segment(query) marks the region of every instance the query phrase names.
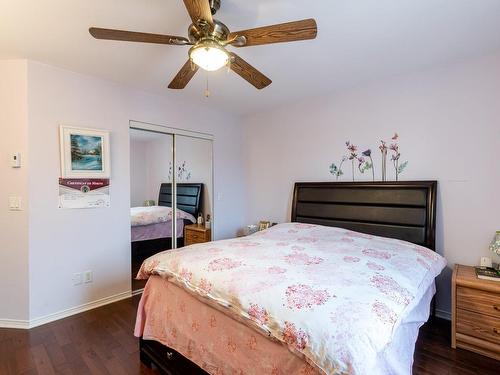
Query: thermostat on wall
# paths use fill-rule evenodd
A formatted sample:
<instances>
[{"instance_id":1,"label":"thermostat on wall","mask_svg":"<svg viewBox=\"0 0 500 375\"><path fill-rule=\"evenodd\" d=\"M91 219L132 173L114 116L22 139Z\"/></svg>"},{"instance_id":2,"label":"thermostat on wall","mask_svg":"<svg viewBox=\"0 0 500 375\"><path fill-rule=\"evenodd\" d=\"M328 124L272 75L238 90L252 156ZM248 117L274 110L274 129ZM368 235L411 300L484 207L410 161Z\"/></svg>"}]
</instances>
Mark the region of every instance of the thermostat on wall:
<instances>
[{"instance_id":1,"label":"thermostat on wall","mask_svg":"<svg viewBox=\"0 0 500 375\"><path fill-rule=\"evenodd\" d=\"M11 156L11 167L14 168L20 168L21 166L21 154L19 153L13 153Z\"/></svg>"}]
</instances>

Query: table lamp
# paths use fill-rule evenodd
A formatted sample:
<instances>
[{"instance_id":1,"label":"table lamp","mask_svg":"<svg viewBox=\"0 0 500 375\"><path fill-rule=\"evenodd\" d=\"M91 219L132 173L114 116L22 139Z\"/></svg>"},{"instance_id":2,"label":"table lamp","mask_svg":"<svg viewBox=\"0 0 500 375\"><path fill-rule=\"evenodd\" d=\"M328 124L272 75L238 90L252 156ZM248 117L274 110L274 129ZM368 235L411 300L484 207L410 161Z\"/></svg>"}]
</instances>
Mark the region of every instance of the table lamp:
<instances>
[{"instance_id":1,"label":"table lamp","mask_svg":"<svg viewBox=\"0 0 500 375\"><path fill-rule=\"evenodd\" d=\"M498 231L496 231L495 235L489 247L490 251L500 256L500 230ZM500 264L496 267L499 269L500 269Z\"/></svg>"}]
</instances>

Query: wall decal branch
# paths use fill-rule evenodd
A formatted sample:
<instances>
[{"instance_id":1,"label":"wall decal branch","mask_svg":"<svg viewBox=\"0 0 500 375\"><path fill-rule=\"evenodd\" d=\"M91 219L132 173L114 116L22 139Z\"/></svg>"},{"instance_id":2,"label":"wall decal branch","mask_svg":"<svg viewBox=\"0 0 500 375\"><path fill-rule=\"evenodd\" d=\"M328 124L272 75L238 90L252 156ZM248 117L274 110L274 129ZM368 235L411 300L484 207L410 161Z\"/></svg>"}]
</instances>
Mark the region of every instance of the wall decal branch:
<instances>
[{"instance_id":1,"label":"wall decal branch","mask_svg":"<svg viewBox=\"0 0 500 375\"><path fill-rule=\"evenodd\" d=\"M357 146L356 146L348 141L347 140L346 144L349 155L347 159L351 161L352 169L352 179L354 182L355 178L355 169L354 164L355 166L355 162L358 158L357 151Z\"/></svg>"},{"instance_id":2,"label":"wall decal branch","mask_svg":"<svg viewBox=\"0 0 500 375\"><path fill-rule=\"evenodd\" d=\"M348 140L345 144L347 148L347 155L343 156L338 166L334 163L331 163L329 169L331 174L338 180L345 174L342 168L344 163L349 160L351 162L352 180L355 181L356 163L357 161L357 170L362 174L369 170L372 172L372 180L375 181L375 169L371 149L367 149L360 154L358 154L358 146L355 145ZM395 170L395 178L397 182L400 174L404 171L408 164L408 161L401 162L401 156L397 141L399 137L398 133L395 133L391 139L391 142L388 146L388 141L380 140L379 150L381 151L381 159L382 163L381 168L381 173L382 181L387 181L387 158L388 152L392 152L391 161Z\"/></svg>"},{"instance_id":3,"label":"wall decal branch","mask_svg":"<svg viewBox=\"0 0 500 375\"><path fill-rule=\"evenodd\" d=\"M381 140L380 141L381 145L379 147L380 150L382 155L382 164L381 169L382 177L382 181L386 181L387 179L386 171L387 167L387 152L388 148L385 141Z\"/></svg>"},{"instance_id":4,"label":"wall decal branch","mask_svg":"<svg viewBox=\"0 0 500 375\"><path fill-rule=\"evenodd\" d=\"M389 147L389 148L393 153L391 157L395 171L395 178L397 182L399 178L399 176L404 170L408 164L408 161L405 161L400 164L400 159L401 155L399 151L399 146L397 142L399 136L396 132L392 138L391 138L393 142Z\"/></svg>"},{"instance_id":5,"label":"wall decal branch","mask_svg":"<svg viewBox=\"0 0 500 375\"><path fill-rule=\"evenodd\" d=\"M338 167L335 163L332 163L330 166L330 173L335 176L337 180L344 174L342 168L343 165L347 158L348 157L344 156L343 157Z\"/></svg>"},{"instance_id":6,"label":"wall decal branch","mask_svg":"<svg viewBox=\"0 0 500 375\"><path fill-rule=\"evenodd\" d=\"M358 159L360 172L363 173L366 171L371 169L372 173L372 178L374 182L375 180L375 174L373 160L371 154L371 149L368 149L363 152L361 157ZM366 158L370 159L369 160L368 162L365 158Z\"/></svg>"}]
</instances>

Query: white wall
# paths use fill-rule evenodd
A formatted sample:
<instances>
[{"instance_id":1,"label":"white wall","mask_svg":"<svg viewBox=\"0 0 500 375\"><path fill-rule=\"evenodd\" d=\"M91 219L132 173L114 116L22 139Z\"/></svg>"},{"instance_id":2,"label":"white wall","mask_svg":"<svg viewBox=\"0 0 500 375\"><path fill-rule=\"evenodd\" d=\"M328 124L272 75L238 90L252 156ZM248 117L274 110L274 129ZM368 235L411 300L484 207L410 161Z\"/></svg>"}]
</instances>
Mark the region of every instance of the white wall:
<instances>
[{"instance_id":1,"label":"white wall","mask_svg":"<svg viewBox=\"0 0 500 375\"><path fill-rule=\"evenodd\" d=\"M376 156L374 165L380 173L380 158L377 146L380 139L390 138L395 131L399 132L402 158L410 162L401 179L439 179L437 226L437 250L448 259L449 267L438 281L438 309L450 312L450 274L453 263L478 264L480 256L493 256L487 249L495 230L500 229L500 201L498 192L500 184L499 152L500 148L500 54L450 67L436 69L408 77L397 78L339 94L299 103L245 119L247 189L249 204L246 220L249 224L263 218L281 222L289 220L293 183L297 181L332 181L336 179L329 173L330 162L337 162L345 152L345 141L349 140L364 149L370 147ZM345 180L351 179L351 172L346 168Z\"/></svg>"},{"instance_id":2,"label":"white wall","mask_svg":"<svg viewBox=\"0 0 500 375\"><path fill-rule=\"evenodd\" d=\"M131 137L130 144L130 177L131 199L131 207L143 206L145 200L149 199L148 197L147 184L148 178L147 142L133 139Z\"/></svg>"},{"instance_id":3,"label":"white wall","mask_svg":"<svg viewBox=\"0 0 500 375\"><path fill-rule=\"evenodd\" d=\"M211 200L213 199L212 184L212 141L204 139L180 136L176 138L176 163L179 165L186 161L186 168L191 174L191 179L187 181L184 179L180 182L203 183L203 204L201 208L205 219L207 214L213 216L212 209L213 204Z\"/></svg>"},{"instance_id":4,"label":"white wall","mask_svg":"<svg viewBox=\"0 0 500 375\"><path fill-rule=\"evenodd\" d=\"M28 270L28 211L29 207L28 194L28 141L27 136L28 128L27 105L27 62L23 60L11 60L9 61L0 61L0 127L1 131L0 142L0 263L0 273L2 280L0 291L0 321L5 325L15 326L16 322L6 320L26 320L28 316L29 297ZM21 196L23 211L8 211L8 200L9 196ZM10 167L10 154L21 152L22 168L16 169Z\"/></svg>"},{"instance_id":5,"label":"white wall","mask_svg":"<svg viewBox=\"0 0 500 375\"><path fill-rule=\"evenodd\" d=\"M34 319L75 306L130 290L130 237L129 218L130 196L129 141L129 120L137 120L214 134L216 190L222 199L216 202L215 234L217 238L232 237L243 223L244 191L241 150L242 146L241 133L237 118L212 111L203 105L191 107L172 98L156 96L134 91L112 83L34 62L28 62L30 169L29 181L30 203L30 318ZM57 204L59 165L58 127L62 124L111 130L111 209L59 210ZM94 276L93 283L74 287L71 281L73 273L92 269Z\"/></svg>"},{"instance_id":6,"label":"white wall","mask_svg":"<svg viewBox=\"0 0 500 375\"><path fill-rule=\"evenodd\" d=\"M172 153L173 137L172 135L162 134L156 134L157 138L148 142L146 151L148 180L146 181L147 187L147 199L158 201L159 191L161 184L169 181L168 176L170 165L173 159Z\"/></svg>"}]
</instances>

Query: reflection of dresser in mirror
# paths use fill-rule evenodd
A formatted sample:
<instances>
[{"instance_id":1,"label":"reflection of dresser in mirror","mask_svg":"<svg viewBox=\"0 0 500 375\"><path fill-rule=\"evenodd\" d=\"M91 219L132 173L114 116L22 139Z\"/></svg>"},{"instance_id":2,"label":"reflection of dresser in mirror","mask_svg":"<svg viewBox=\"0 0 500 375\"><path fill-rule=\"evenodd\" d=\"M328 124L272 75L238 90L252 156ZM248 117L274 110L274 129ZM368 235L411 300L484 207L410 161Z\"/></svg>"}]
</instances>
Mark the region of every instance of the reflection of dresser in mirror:
<instances>
[{"instance_id":1,"label":"reflection of dresser in mirror","mask_svg":"<svg viewBox=\"0 0 500 375\"><path fill-rule=\"evenodd\" d=\"M186 225L184 228L184 238L185 246L193 245L193 244L209 242L211 241L211 230L206 228L204 224L200 225L196 224Z\"/></svg>"}]
</instances>

